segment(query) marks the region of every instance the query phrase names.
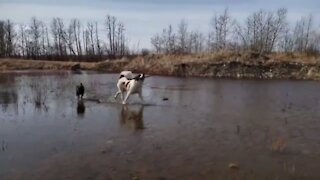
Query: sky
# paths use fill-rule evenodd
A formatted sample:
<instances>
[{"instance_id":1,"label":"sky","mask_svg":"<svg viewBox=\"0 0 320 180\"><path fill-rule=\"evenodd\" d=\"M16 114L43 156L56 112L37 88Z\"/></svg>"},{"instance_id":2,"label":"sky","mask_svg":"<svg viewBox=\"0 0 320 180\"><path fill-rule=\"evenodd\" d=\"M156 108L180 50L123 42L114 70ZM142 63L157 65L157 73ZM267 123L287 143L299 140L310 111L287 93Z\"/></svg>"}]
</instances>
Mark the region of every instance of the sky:
<instances>
[{"instance_id":1,"label":"sky","mask_svg":"<svg viewBox=\"0 0 320 180\"><path fill-rule=\"evenodd\" d=\"M246 17L252 13L261 9L275 11L279 8L288 8L288 21L292 24L303 16L307 16L312 12L314 20L315 27L319 28L320 22L320 0L0 0L0 19L9 19L16 23L28 23L33 16L48 23L54 17L61 17L67 22L73 18L79 18L84 24L88 21L98 21L101 31L103 28L103 22L106 15L109 14L115 16L125 24L127 37L131 48L151 48L150 39L154 34L161 31L170 24L175 28L179 22L183 19L188 23L188 30L197 30L206 34L209 30L210 19L213 15L222 13L226 7L228 8L230 15L238 21L244 21Z\"/></svg>"}]
</instances>

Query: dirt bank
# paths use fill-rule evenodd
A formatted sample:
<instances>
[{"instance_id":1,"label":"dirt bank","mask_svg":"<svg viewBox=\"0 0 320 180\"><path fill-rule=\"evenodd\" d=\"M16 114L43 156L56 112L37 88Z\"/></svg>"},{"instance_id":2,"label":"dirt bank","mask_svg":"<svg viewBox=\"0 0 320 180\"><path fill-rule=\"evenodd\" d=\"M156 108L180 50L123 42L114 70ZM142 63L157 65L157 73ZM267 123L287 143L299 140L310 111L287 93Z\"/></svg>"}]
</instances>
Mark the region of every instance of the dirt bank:
<instances>
[{"instance_id":1,"label":"dirt bank","mask_svg":"<svg viewBox=\"0 0 320 180\"><path fill-rule=\"evenodd\" d=\"M123 70L130 70L134 72L142 72L155 75L193 76L204 77L248 78L275 79L320 79L320 59L317 57L312 57L299 54L272 54L264 57L254 53L215 53L217 54L179 55L155 55L141 56L131 59L124 58L119 60L108 60L96 63L47 61L31 60L5 59L0 59L0 71L11 70L30 70L34 69L39 70L70 70L74 67L80 67L81 70L93 70L112 73L116 73Z\"/></svg>"},{"instance_id":2,"label":"dirt bank","mask_svg":"<svg viewBox=\"0 0 320 180\"><path fill-rule=\"evenodd\" d=\"M278 79L319 79L320 75L320 64L306 64L294 62L273 62L269 63L253 64L234 61L230 62L204 63L186 63L178 64L174 66L173 74L180 76L190 76L213 77L218 77L241 78L245 78Z\"/></svg>"}]
</instances>

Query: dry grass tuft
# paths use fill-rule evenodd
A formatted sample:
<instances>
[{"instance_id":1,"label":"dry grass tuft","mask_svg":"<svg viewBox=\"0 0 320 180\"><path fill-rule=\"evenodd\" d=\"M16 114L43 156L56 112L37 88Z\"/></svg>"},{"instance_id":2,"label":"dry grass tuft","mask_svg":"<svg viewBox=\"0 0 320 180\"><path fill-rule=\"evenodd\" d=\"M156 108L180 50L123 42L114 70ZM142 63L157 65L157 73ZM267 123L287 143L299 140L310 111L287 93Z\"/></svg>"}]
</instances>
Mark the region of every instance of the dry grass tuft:
<instances>
[{"instance_id":1,"label":"dry grass tuft","mask_svg":"<svg viewBox=\"0 0 320 180\"><path fill-rule=\"evenodd\" d=\"M310 55L303 53L274 53L269 55L270 59L277 62L296 62L300 63L309 64L319 63L320 61L320 57L318 56Z\"/></svg>"}]
</instances>

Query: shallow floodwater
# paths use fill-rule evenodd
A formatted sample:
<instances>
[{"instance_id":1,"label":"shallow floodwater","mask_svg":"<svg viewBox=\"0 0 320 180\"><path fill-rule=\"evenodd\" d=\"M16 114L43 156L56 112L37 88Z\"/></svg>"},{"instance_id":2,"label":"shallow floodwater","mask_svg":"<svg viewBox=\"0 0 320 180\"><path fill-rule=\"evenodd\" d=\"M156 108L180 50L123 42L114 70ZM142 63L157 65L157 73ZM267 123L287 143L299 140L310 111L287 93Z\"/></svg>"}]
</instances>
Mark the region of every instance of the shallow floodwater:
<instances>
[{"instance_id":1,"label":"shallow floodwater","mask_svg":"<svg viewBox=\"0 0 320 180\"><path fill-rule=\"evenodd\" d=\"M118 75L89 73L75 74L68 72L14 72L0 74L0 180L59 179L116 179L184 179L316 179L320 179L320 82L312 81L267 80L264 81L160 77L153 76L145 80L143 91L145 102L141 103L137 95L130 96L128 106L117 103L112 97L116 90L115 85ZM75 86L82 81L86 88L84 101L78 101L75 95ZM164 97L169 99L164 101Z\"/></svg>"}]
</instances>

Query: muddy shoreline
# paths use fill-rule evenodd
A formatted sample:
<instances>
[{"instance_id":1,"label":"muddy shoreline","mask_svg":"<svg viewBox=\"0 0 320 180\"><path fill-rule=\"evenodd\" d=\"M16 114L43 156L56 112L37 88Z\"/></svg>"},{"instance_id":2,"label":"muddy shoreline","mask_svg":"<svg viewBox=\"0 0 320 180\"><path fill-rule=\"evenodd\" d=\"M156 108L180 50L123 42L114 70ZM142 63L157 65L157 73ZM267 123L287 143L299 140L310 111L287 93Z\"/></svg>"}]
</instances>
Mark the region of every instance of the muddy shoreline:
<instances>
[{"instance_id":1,"label":"muddy shoreline","mask_svg":"<svg viewBox=\"0 0 320 180\"><path fill-rule=\"evenodd\" d=\"M110 73L117 73L123 70L130 70L137 73L143 72L152 75L187 77L200 77L223 78L248 79L289 79L312 80L320 80L320 63L316 62L283 61L278 61L266 59L248 60L204 60L186 60L182 59L170 61L156 56L149 56L147 57L140 57L132 59L108 60L96 63L97 62L65 62L53 61L31 60L9 59L0 59L0 72L19 70L69 70L78 71L80 70L95 71Z\"/></svg>"}]
</instances>

